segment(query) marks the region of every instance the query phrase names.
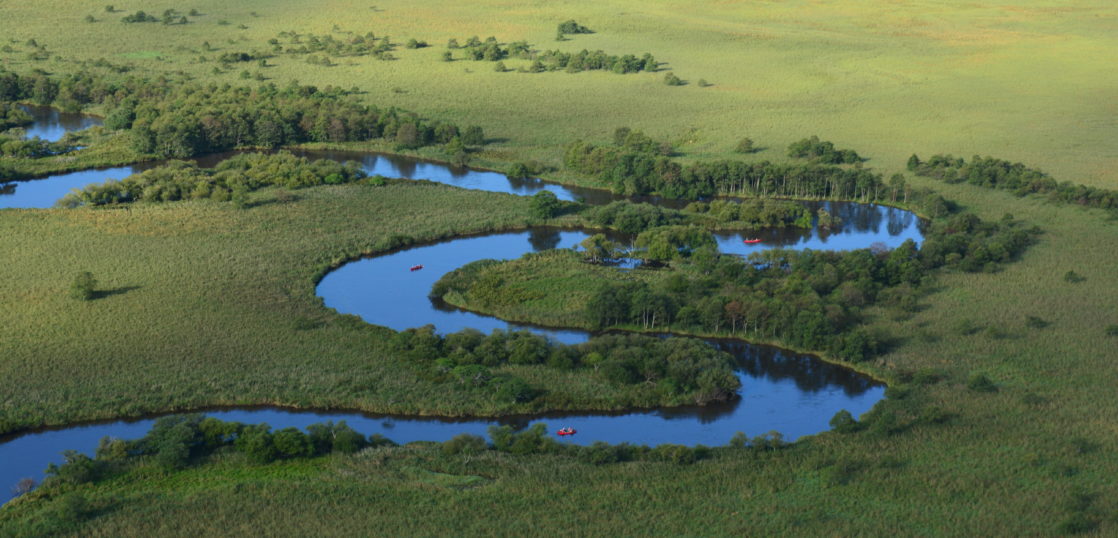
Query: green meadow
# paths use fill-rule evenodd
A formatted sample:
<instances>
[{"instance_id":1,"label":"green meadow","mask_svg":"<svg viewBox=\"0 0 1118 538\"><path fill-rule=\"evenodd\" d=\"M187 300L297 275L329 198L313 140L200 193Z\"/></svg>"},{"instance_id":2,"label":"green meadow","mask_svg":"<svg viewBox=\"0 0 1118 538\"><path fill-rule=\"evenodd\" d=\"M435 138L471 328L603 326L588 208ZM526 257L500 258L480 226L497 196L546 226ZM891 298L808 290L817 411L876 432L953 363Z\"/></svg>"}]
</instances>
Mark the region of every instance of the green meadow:
<instances>
[{"instance_id":1,"label":"green meadow","mask_svg":"<svg viewBox=\"0 0 1118 538\"><path fill-rule=\"evenodd\" d=\"M0 4L0 66L67 74L100 57L144 75L179 74L216 83L255 84L241 70L273 82L358 87L364 100L481 127L492 140L475 161L497 167L532 158L558 166L563 145L581 137L604 141L621 124L673 142L686 160L730 157L739 138L749 135L763 150L743 158L783 160L787 144L813 133L871 158L867 164L887 173L901 171L910 153L988 154L1044 169L1060 180L1118 188L1113 52L1118 49L1118 10L1108 1L928 2L536 2L272 1L117 4L115 10L70 0ZM262 465L225 453L176 472L142 467L103 482L40 490L0 508L0 535L37 535L74 493L86 497L94 510L84 525L59 532L86 535L393 534L826 535L1039 535L1118 532L1118 404L1118 338L1107 331L1118 323L1118 221L1104 212L909 176L910 185L932 188L987 220L1009 213L1044 232L1019 260L994 273L939 273L917 312L870 309L868 327L892 337L887 351L862 367L893 383L876 414L895 417L895 425L853 433L826 432L784 449L765 452L718 449L713 458L687 465L647 461L597 465L554 455L451 456L424 444ZM228 404L271 404L455 415L529 410L421 381L389 348L387 331L326 310L313 292L317 277L345 260L411 242L534 224L525 198L394 181L385 186L347 185L296 190L293 199L259 190L246 211L208 200L111 208L0 211L0 431ZM536 48L653 55L689 84L667 87L662 73L496 73L491 62L441 59L447 39L529 40ZM214 73L218 54L269 50L267 40L289 30L316 35L372 32L400 44L390 62L367 56L333 58L330 68L287 53ZM141 8L150 13L197 10L186 25L124 24L118 19ZM85 303L66 296L79 270L94 273L103 296ZM606 408L603 385L571 377L575 400ZM596 31L556 41L555 26L570 17ZM573 374L508 367L534 384ZM990 392L967 387L973 374L986 375L998 389ZM128 152L110 145L98 159L127 160ZM32 60L29 39L47 47L49 59ZM915 419L930 408L940 412L934 424ZM406 49L409 38L427 40L431 48Z\"/></svg>"},{"instance_id":2,"label":"green meadow","mask_svg":"<svg viewBox=\"0 0 1118 538\"><path fill-rule=\"evenodd\" d=\"M6 4L0 30L12 52L0 54L0 65L13 69L74 70L74 62L104 59L149 74L182 72L198 79L238 84L243 70L283 85L292 80L323 86L358 87L372 103L388 103L431 116L481 126L498 142L485 155L494 160L538 159L558 164L559 146L577 138L604 138L621 124L646 131L654 138L672 140L689 158L726 157L741 137L750 136L763 149L755 158L781 159L788 144L812 133L870 156L875 167L898 171L911 153L989 154L1039 167L1062 179L1098 186L1118 186L1118 148L1110 135L1115 127L1112 88L1118 85L1118 73L1110 66L1118 41L1112 2L1089 0L1070 5L1052 0L997 1L992 3L942 2L571 2L566 3L483 1L464 4L427 1L251 1L231 3L201 0L187 4L163 0L134 5L116 4L112 14L101 5L67 0ZM663 73L614 74L607 72L496 73L491 62L464 60L460 50L451 63L440 58L450 37L463 42L472 35L508 42L527 39L537 50L603 50L611 55L650 53L689 84L677 88L663 85ZM212 72L221 53L270 50L267 41L286 31L342 38L372 32L400 44L390 62L367 56L333 58L333 67L307 64L304 55L277 55L260 68L253 62L238 63L220 76ZM188 24L122 23L119 19L139 9L158 16L166 9L199 12ZM595 32L556 41L556 24L572 17ZM33 38L50 52L50 60L31 61L26 41ZM410 38L428 41L431 47L413 50L402 46ZM506 60L510 70L528 64L523 60Z\"/></svg>"}]
</instances>

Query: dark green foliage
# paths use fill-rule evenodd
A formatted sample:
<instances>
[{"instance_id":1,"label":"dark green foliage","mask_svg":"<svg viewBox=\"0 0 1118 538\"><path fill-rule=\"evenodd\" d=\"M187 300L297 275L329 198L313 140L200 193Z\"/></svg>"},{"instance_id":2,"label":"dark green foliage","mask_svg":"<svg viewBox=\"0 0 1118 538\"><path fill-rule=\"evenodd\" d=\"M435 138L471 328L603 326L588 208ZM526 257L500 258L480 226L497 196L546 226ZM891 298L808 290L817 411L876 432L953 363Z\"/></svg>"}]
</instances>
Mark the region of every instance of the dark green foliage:
<instances>
[{"instance_id":1,"label":"dark green foliage","mask_svg":"<svg viewBox=\"0 0 1118 538\"><path fill-rule=\"evenodd\" d=\"M45 484L52 484L58 482L74 485L95 481L100 475L103 469L103 464L85 455L73 450L63 451L64 462L61 466L51 463L46 470L48 477Z\"/></svg>"},{"instance_id":2,"label":"dark green foliage","mask_svg":"<svg viewBox=\"0 0 1118 538\"><path fill-rule=\"evenodd\" d=\"M65 137L56 142L50 142L37 137L29 139L16 136L10 136L0 135L0 156L28 159L33 159L69 153L75 149L73 145Z\"/></svg>"},{"instance_id":3,"label":"dark green foliage","mask_svg":"<svg viewBox=\"0 0 1118 538\"><path fill-rule=\"evenodd\" d=\"M860 425L854 418L850 412L846 410L841 410L836 413L830 421L829 424L832 430L841 433L850 433L858 431L860 429Z\"/></svg>"},{"instance_id":4,"label":"dark green foliage","mask_svg":"<svg viewBox=\"0 0 1118 538\"><path fill-rule=\"evenodd\" d=\"M1025 322L1027 327L1035 329L1039 329L1044 328L1051 324L1047 321L1035 316L1028 315Z\"/></svg>"},{"instance_id":5,"label":"dark green foliage","mask_svg":"<svg viewBox=\"0 0 1118 538\"><path fill-rule=\"evenodd\" d=\"M858 362L872 357L880 347L878 336L860 327L863 309L876 303L915 309L925 281L934 269L945 266L970 271L985 270L1014 259L1032 242L1034 236L1015 221L984 222L969 213L935 221L926 230L923 249L910 240L890 251L859 250L846 252L768 250L745 258L718 255L701 229L675 225L650 228L639 234L635 244L644 249L632 255L659 262L688 263L696 270L680 271L654 285L617 281L601 284L585 304L584 321L596 330L629 325L704 333L727 333L761 339L778 339L798 348L825 351L845 361ZM646 223L677 218L659 208L629 204L613 204L592 210L589 216L596 223L614 225L626 222L613 216L633 213L631 228L639 231ZM500 308L504 303L490 296L486 265L477 265L468 273L456 273L452 287L481 309ZM620 258L619 247L601 235L584 240L585 258L598 264ZM968 334L982 329L971 324L961 330ZM491 289L502 289L494 282Z\"/></svg>"},{"instance_id":6,"label":"dark green foliage","mask_svg":"<svg viewBox=\"0 0 1118 538\"><path fill-rule=\"evenodd\" d=\"M862 161L861 157L853 150L837 150L830 141L821 141L816 135L791 144L788 148L789 157L806 158L820 163L835 164L850 164Z\"/></svg>"},{"instance_id":7,"label":"dark green foliage","mask_svg":"<svg viewBox=\"0 0 1118 538\"><path fill-rule=\"evenodd\" d=\"M1106 332L1107 336L1111 336L1113 337L1118 336L1118 325L1110 325L1106 328Z\"/></svg>"},{"instance_id":8,"label":"dark green foliage","mask_svg":"<svg viewBox=\"0 0 1118 538\"><path fill-rule=\"evenodd\" d=\"M813 220L810 210L802 204L790 201L759 198L753 198L739 201L723 200L714 200L708 203L702 202L695 202L688 205L685 211L712 217L717 223L736 228L783 228L788 227L811 228ZM821 223L826 220L829 227L837 226L841 220L831 216L821 209L819 213Z\"/></svg>"},{"instance_id":9,"label":"dark green foliage","mask_svg":"<svg viewBox=\"0 0 1118 538\"><path fill-rule=\"evenodd\" d=\"M652 204L642 203L637 204L621 201L616 201L603 206L592 207L586 213L587 218L596 225L614 228L623 233L630 235L635 235L650 228L684 223L685 217L681 213Z\"/></svg>"},{"instance_id":10,"label":"dark green foliage","mask_svg":"<svg viewBox=\"0 0 1118 538\"><path fill-rule=\"evenodd\" d=\"M518 433L511 426L490 426L489 435L492 440L494 448L498 451L521 455L528 454L535 454L556 453L562 450L562 446L549 436L545 424L536 424Z\"/></svg>"},{"instance_id":11,"label":"dark green foliage","mask_svg":"<svg viewBox=\"0 0 1118 538\"><path fill-rule=\"evenodd\" d=\"M544 190L532 196L530 208L533 215L539 218L551 218L558 215L562 208L562 203L553 192Z\"/></svg>"},{"instance_id":12,"label":"dark green foliage","mask_svg":"<svg viewBox=\"0 0 1118 538\"><path fill-rule=\"evenodd\" d=\"M1058 182L1043 171L996 158L973 156L970 162L948 155L935 155L926 162L922 162L914 155L909 162L910 169L920 175L940 179L949 183L966 183L986 188L1006 190L1018 196L1033 194L1046 195L1050 200L1104 209L1118 209L1118 190L1111 190L1074 184L1068 181Z\"/></svg>"},{"instance_id":13,"label":"dark green foliage","mask_svg":"<svg viewBox=\"0 0 1118 538\"><path fill-rule=\"evenodd\" d=\"M484 438L476 435L468 434L460 434L443 443L441 448L444 454L451 455L461 454L470 455L480 453L488 449L488 444Z\"/></svg>"},{"instance_id":14,"label":"dark green foliage","mask_svg":"<svg viewBox=\"0 0 1118 538\"><path fill-rule=\"evenodd\" d=\"M685 84L685 82L673 73L669 71L665 75L663 80L665 85L672 86L681 86Z\"/></svg>"},{"instance_id":15,"label":"dark green foliage","mask_svg":"<svg viewBox=\"0 0 1118 538\"><path fill-rule=\"evenodd\" d=\"M58 203L62 206L100 205L140 201L153 202L167 202L185 199L231 199L238 208L248 207L248 192L275 185L290 189L355 182L365 177L360 165L354 162L342 163L326 159L313 161L284 152L275 154L252 153L237 155L223 161L211 169L198 168L194 163L171 161L166 164L120 180L88 185L83 190L70 193Z\"/></svg>"},{"instance_id":16,"label":"dark green foliage","mask_svg":"<svg viewBox=\"0 0 1118 538\"><path fill-rule=\"evenodd\" d=\"M310 438L305 434L296 428L290 427L275 432L272 436L272 442L279 456L284 458L305 457L313 455L315 451Z\"/></svg>"},{"instance_id":17,"label":"dark green foliage","mask_svg":"<svg viewBox=\"0 0 1118 538\"><path fill-rule=\"evenodd\" d=\"M708 230L697 226L662 226L649 229L640 233L633 244L639 249L633 255L649 262L665 262L689 257L692 253L704 247L715 248L716 244Z\"/></svg>"},{"instance_id":18,"label":"dark green foliage","mask_svg":"<svg viewBox=\"0 0 1118 538\"><path fill-rule=\"evenodd\" d=\"M630 195L655 194L681 199L698 199L720 194L769 197L778 196L873 201L884 197L890 190L881 177L867 169L826 166L817 163L797 164L750 163L735 161L698 162L685 167L669 159L657 144L648 139L647 143L601 146L581 141L568 144L563 163L573 171L595 177L609 185L614 192ZM905 196L915 198L927 215L934 217L945 215L952 209L942 197L929 192L905 191Z\"/></svg>"},{"instance_id":19,"label":"dark green foliage","mask_svg":"<svg viewBox=\"0 0 1118 538\"><path fill-rule=\"evenodd\" d=\"M593 70L605 70L619 74L625 74L646 71L655 71L658 63L651 54L646 53L639 57L629 54L619 56L607 54L600 50L593 51L583 50L573 53L556 50L539 51L531 48L530 44L525 41L513 42L503 46L493 37L488 38L483 42L476 37L469 38L463 48L466 58L477 61L492 61L497 62L511 58L532 60L530 67L522 72L538 73L548 71L563 71L570 73ZM455 46L457 41L452 41Z\"/></svg>"},{"instance_id":20,"label":"dark green foliage","mask_svg":"<svg viewBox=\"0 0 1118 538\"><path fill-rule=\"evenodd\" d=\"M473 126L468 126L462 136L462 143L468 146L480 146L485 144L485 134L481 126L471 125Z\"/></svg>"},{"instance_id":21,"label":"dark green foliage","mask_svg":"<svg viewBox=\"0 0 1118 538\"><path fill-rule=\"evenodd\" d=\"M274 443L270 428L265 424L246 427L238 436L235 442L236 449L245 454L248 458L256 463L264 464L274 461L279 455Z\"/></svg>"},{"instance_id":22,"label":"dark green foliage","mask_svg":"<svg viewBox=\"0 0 1118 538\"><path fill-rule=\"evenodd\" d=\"M125 23L159 22L159 19L153 15L148 14L141 10L129 15L124 16L121 20Z\"/></svg>"},{"instance_id":23,"label":"dark green foliage","mask_svg":"<svg viewBox=\"0 0 1118 538\"><path fill-rule=\"evenodd\" d=\"M995 383L984 374L976 372L968 376L967 387L972 390L978 392L996 392L998 388Z\"/></svg>"},{"instance_id":24,"label":"dark green foliage","mask_svg":"<svg viewBox=\"0 0 1118 538\"><path fill-rule=\"evenodd\" d=\"M279 32L277 37L269 41L273 51L291 55L321 53L336 57L373 55L376 59L387 60L395 59L391 53L397 46L386 36L378 38L371 31L364 34L356 34L349 38L339 39L329 34L322 35L302 34L292 31ZM412 39L407 43L407 48L412 49L427 47L427 42ZM280 44L281 40L287 41L286 46Z\"/></svg>"},{"instance_id":25,"label":"dark green foliage","mask_svg":"<svg viewBox=\"0 0 1118 538\"><path fill-rule=\"evenodd\" d=\"M618 384L650 383L658 385L666 394L689 394L697 404L728 399L741 384L733 372L733 357L699 340L681 338L665 340L637 335L602 335L578 345L559 344L525 331L508 332L496 330L487 337L474 329L439 337L430 326L398 332L392 342L394 348L417 362L417 367L435 379L490 393L497 402L529 402L541 392L515 376L490 374L488 368L505 364L544 365L566 370L583 368L596 370L603 378ZM639 299L634 308L634 318L650 321L663 314L655 298ZM450 292L457 284L445 283L436 287L437 291Z\"/></svg>"},{"instance_id":26,"label":"dark green foliage","mask_svg":"<svg viewBox=\"0 0 1118 538\"><path fill-rule=\"evenodd\" d=\"M70 296L75 299L88 301L94 298L96 293L95 289L97 282L92 273L86 271L78 274L75 278L70 287Z\"/></svg>"},{"instance_id":27,"label":"dark green foliage","mask_svg":"<svg viewBox=\"0 0 1118 538\"><path fill-rule=\"evenodd\" d=\"M753 139L747 137L740 140L736 146L735 149L736 152L746 154L753 153L755 150Z\"/></svg>"},{"instance_id":28,"label":"dark green foliage","mask_svg":"<svg viewBox=\"0 0 1118 538\"><path fill-rule=\"evenodd\" d=\"M577 23L575 20L571 19L563 22L558 25L557 31L561 34L589 34L593 33L590 29Z\"/></svg>"},{"instance_id":29,"label":"dark green foliage","mask_svg":"<svg viewBox=\"0 0 1118 538\"><path fill-rule=\"evenodd\" d=\"M1085 281L1086 279L1078 274L1074 271L1068 271L1063 278L1066 282L1073 283L1079 283Z\"/></svg>"},{"instance_id":30,"label":"dark green foliage","mask_svg":"<svg viewBox=\"0 0 1118 538\"><path fill-rule=\"evenodd\" d=\"M15 127L21 127L31 124L33 120L31 116L14 103L6 102L0 102L0 132Z\"/></svg>"},{"instance_id":31,"label":"dark green foliage","mask_svg":"<svg viewBox=\"0 0 1118 538\"><path fill-rule=\"evenodd\" d=\"M76 524L86 520L90 516L93 511L87 498L79 493L70 493L62 498L57 505L57 510L54 515L63 522L70 524Z\"/></svg>"},{"instance_id":32,"label":"dark green foliage","mask_svg":"<svg viewBox=\"0 0 1118 538\"><path fill-rule=\"evenodd\" d=\"M323 424L315 424L307 427L308 434L312 449L317 454L323 454L334 452L349 454L355 453L368 445L365 438L342 421L335 424L331 421Z\"/></svg>"},{"instance_id":33,"label":"dark green foliage","mask_svg":"<svg viewBox=\"0 0 1118 538\"><path fill-rule=\"evenodd\" d=\"M179 83L168 80L155 81L137 78L118 79L81 72L54 79L39 73L22 75L0 70L0 101L32 100L42 104L79 107L86 104L100 104L109 110L110 128L132 128L132 149L166 158L183 158L249 146L275 147L306 142L336 142L377 139L398 140L401 126L406 124L404 145L409 148L449 142L450 138L436 136L436 130L441 126L396 109L382 110L359 103L347 97L347 92L338 88L322 91L315 87L294 84L281 88L269 83L253 88ZM484 133L477 128L476 132L467 131L462 141L468 145L484 144ZM247 61L258 57L249 53L227 53L229 61Z\"/></svg>"}]
</instances>

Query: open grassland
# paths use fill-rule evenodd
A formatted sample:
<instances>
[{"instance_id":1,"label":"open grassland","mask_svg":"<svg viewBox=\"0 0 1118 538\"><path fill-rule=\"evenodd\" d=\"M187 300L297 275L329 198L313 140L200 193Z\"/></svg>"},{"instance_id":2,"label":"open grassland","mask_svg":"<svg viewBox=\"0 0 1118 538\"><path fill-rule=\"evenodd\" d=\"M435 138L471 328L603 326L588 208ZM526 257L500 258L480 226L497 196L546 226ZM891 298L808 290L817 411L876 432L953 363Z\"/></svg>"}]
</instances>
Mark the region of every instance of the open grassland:
<instances>
[{"instance_id":1,"label":"open grassland","mask_svg":"<svg viewBox=\"0 0 1118 538\"><path fill-rule=\"evenodd\" d=\"M116 13L105 13L103 6L68 0L5 4L0 30L13 52L0 54L0 64L15 70L73 71L73 61L100 59L136 66L139 73L184 72L202 80L239 83L242 70L283 85L292 80L324 86L358 87L372 103L399 106L463 124L479 124L497 141L485 157L496 160L540 159L556 163L560 145L581 137L603 137L622 124L674 142L690 157L727 156L741 136L751 136L763 149L756 158L780 159L788 143L814 133L870 156L877 167L896 171L911 152L994 155L1039 166L1058 178L1099 186L1118 187L1118 142L1114 142L1118 72L1111 68L1113 51L1118 49L1118 16L1109 0L1088 0L1070 5L1052 0L1001 1L992 3L940 2L585 2L550 3L481 1L462 4L428 1L248 1L235 3L200 0L187 5L168 0L116 5ZM650 53L690 84L676 88L662 84L663 72L618 75L607 72L496 73L492 63L463 60L461 51L454 51L456 62L441 59L448 38L496 36L501 41L527 40L539 49L601 49L611 54ZM222 74L213 74L219 54L268 50L268 40L287 30L341 38L370 31L399 43L394 62L365 57L333 57L334 66L309 65L303 55L278 55L261 68L254 62L238 63ZM200 11L188 24L122 23L120 18L141 8L158 16L166 9ZM556 24L572 17L597 32L555 42ZM27 39L46 45L52 59L32 61ZM427 41L433 46L413 51L402 46L410 37ZM507 60L512 70L527 64L525 60Z\"/></svg>"},{"instance_id":2,"label":"open grassland","mask_svg":"<svg viewBox=\"0 0 1118 538\"><path fill-rule=\"evenodd\" d=\"M430 184L405 183L383 187L353 186L299 190L294 201L278 202L269 190L256 193L255 207L240 211L216 202L192 202L102 210L5 211L0 218L0 251L10 253L0 272L0 432L43 425L216 405L260 403L448 415L505 413L552 407L617 408L622 402L608 402L609 384L590 376L539 368L507 368L535 386L565 385L562 403L541 398L529 406L502 405L488 394L448 390L447 386L421 380L415 371L386 348L389 331L371 327L353 317L338 317L325 310L313 287L323 270L355 255L389 249L393 237L426 240L473 232L520 228L530 221L527 199L474 192ZM68 287L80 271L90 271L99 281L97 299L81 302L68 297Z\"/></svg>"}]
</instances>

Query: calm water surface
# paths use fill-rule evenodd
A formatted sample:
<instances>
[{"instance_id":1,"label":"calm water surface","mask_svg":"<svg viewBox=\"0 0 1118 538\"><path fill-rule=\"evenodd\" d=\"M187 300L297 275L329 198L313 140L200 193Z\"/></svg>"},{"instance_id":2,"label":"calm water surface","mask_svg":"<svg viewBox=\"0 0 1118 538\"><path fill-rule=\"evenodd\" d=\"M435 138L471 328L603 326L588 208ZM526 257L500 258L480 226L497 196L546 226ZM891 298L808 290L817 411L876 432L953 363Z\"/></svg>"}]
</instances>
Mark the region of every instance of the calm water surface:
<instances>
[{"instance_id":1,"label":"calm water surface","mask_svg":"<svg viewBox=\"0 0 1118 538\"><path fill-rule=\"evenodd\" d=\"M97 125L103 125L102 119L96 117L78 113L70 113L62 112L55 108L47 106L19 105L23 110L32 116L34 123L25 129L28 138L36 137L53 142L60 140L67 132L80 130Z\"/></svg>"},{"instance_id":2,"label":"calm water surface","mask_svg":"<svg viewBox=\"0 0 1118 538\"><path fill-rule=\"evenodd\" d=\"M585 444L600 440L654 445L664 443L722 445L739 430L752 436L775 430L790 440L828 429L828 420L841 408L859 416L884 396L884 386L854 372L811 357L739 342L711 341L737 356L741 398L720 405L607 414L556 414L496 419L446 419L331 412L301 412L279 409L240 409L209 411L210 416L249 423L266 422L276 428L307 425L328 420L345 420L364 434L380 433L400 443L419 440L443 441L463 432L483 435L489 426L502 423L522 427L546 421L552 431L567 424L581 433L562 441ZM397 330L433 324L441 334L472 327L486 332L496 329L529 329L564 343L579 343L590 336L584 331L548 329L514 324L437 303L426 297L433 283L447 272L481 258L512 259L527 253L554 248L573 248L587 236L581 231L536 230L455 239L350 262L325 276L316 289L327 306ZM843 219L842 228L833 231L776 229L744 234L715 234L722 252L744 255L772 247L848 250L876 245L894 247L908 239L921 241L920 222L911 212L881 206L833 202L809 203L813 210L822 207ZM600 204L621 198L600 190L570 188L534 180L512 180L499 173L467 170L405 157L334 151L301 151L306 157L359 161L369 175L423 179L471 189L526 195L549 189L561 199ZM73 448L91 454L101 436L136 438L146 433L155 419L76 426L0 439L0 488L27 476L40 480L47 463L61 461L60 451ZM154 163L53 175L47 178L0 185L0 208L48 208L72 189L109 179L120 179L159 164ZM37 122L27 133L56 141L65 132L101 123L95 118L63 114L48 107L29 107ZM201 166L213 166L230 153L198 159ZM761 244L745 245L744 238L761 238ZM413 265L424 265L421 271L409 271ZM682 205L676 200L663 205Z\"/></svg>"}]
</instances>

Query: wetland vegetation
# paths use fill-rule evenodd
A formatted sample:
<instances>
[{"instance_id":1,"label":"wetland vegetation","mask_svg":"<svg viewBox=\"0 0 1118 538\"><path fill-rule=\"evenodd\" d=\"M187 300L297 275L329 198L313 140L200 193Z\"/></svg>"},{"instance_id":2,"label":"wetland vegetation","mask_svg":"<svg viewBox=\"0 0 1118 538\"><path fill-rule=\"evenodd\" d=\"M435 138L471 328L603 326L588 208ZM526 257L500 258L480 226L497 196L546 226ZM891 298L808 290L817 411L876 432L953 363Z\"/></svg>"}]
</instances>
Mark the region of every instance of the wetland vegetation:
<instances>
[{"instance_id":1,"label":"wetland vegetation","mask_svg":"<svg viewBox=\"0 0 1118 538\"><path fill-rule=\"evenodd\" d=\"M74 208L0 210L0 400L0 434L89 421L248 403L455 417L670 403L708 393L690 370L669 375L650 348L681 346L720 373L718 352L644 337L610 335L611 349L555 345L533 336L393 330L324 308L314 284L348 260L441 239L546 225L633 234L632 240L602 235L582 253L556 251L453 270L435 291L449 301L509 318L567 326L732 335L820 351L889 383L886 397L866 413L838 413L827 431L789 443L754 430L707 450L682 441L652 448L621 444L565 448L539 427L395 447L377 438L361 451L323 450L315 434L171 418L138 442L109 441L93 460L72 453L43 488L12 484L20 496L0 509L0 534L411 533L531 534L560 512L571 521L556 532L628 534L876 534L914 532L942 535L1112 534L1116 526L1114 366L1118 297L1113 164L1105 92L1116 83L1103 51L1114 49L1113 6L1097 0L1064 7L1042 0L987 4L902 5L568 4L518 8L491 2L451 5L261 2L142 6L163 24L119 24L139 6L94 8L69 0L4 6L0 83L4 137L0 179L7 182L61 171L283 146L392 151L626 194L696 201L644 207L629 201L589 208L544 194L532 199L417 182L363 179L359 168L286 155L238 157L224 168L172 163L75 196ZM709 231L846 225L834 215L773 197L874 202L909 208L929 220L921 243L846 252L770 251L739 260L712 250ZM106 122L57 141L26 139L18 101L98 114ZM478 44L482 57L505 54L500 70L454 59L465 51L420 45L491 34L511 41ZM618 56L604 69L566 76L583 51L655 51L656 59ZM624 250L644 256L646 267L627 269L602 264ZM489 339L505 339L502 353L477 353ZM534 389L562 386L562 396L529 397ZM526 44L553 42L554 53L534 51ZM359 35L338 23L363 18ZM734 205L719 195L764 199ZM694 84L674 74L712 78ZM225 433L207 438L202 423Z\"/></svg>"}]
</instances>

